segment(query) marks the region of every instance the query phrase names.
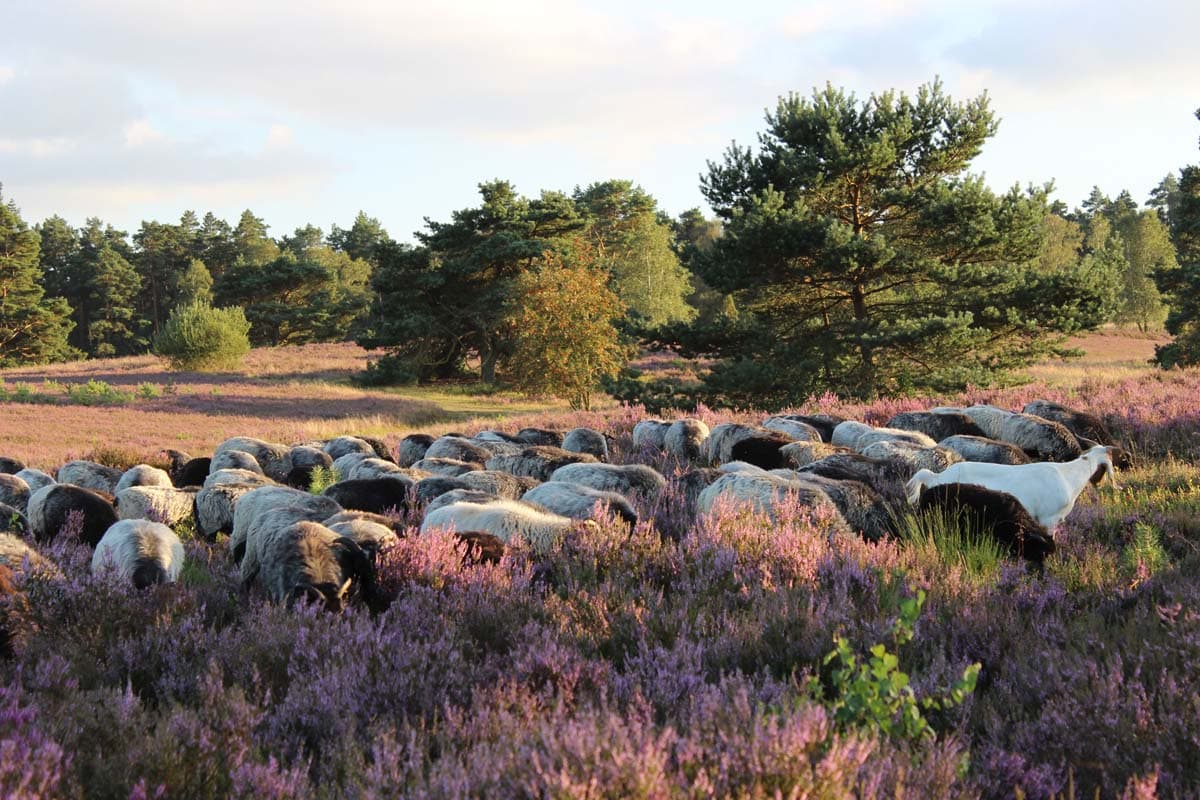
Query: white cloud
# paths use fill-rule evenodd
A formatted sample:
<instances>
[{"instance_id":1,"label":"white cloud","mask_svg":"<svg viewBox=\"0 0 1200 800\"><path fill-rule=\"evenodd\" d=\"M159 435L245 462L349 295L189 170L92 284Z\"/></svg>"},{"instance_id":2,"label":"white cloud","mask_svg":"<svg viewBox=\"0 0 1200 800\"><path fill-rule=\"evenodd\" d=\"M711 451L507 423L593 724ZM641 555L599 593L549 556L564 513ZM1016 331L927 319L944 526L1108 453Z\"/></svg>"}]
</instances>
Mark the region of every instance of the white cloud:
<instances>
[{"instance_id":1,"label":"white cloud","mask_svg":"<svg viewBox=\"0 0 1200 800\"><path fill-rule=\"evenodd\" d=\"M4 66L0 66L0 84L11 80L15 78L16 72L12 67Z\"/></svg>"},{"instance_id":2,"label":"white cloud","mask_svg":"<svg viewBox=\"0 0 1200 800\"><path fill-rule=\"evenodd\" d=\"M123 131L124 143L126 147L134 148L166 142L166 137L162 132L153 127L149 121L144 119L139 119L130 122L124 126Z\"/></svg>"},{"instance_id":3,"label":"white cloud","mask_svg":"<svg viewBox=\"0 0 1200 800\"><path fill-rule=\"evenodd\" d=\"M289 126L277 123L271 125L268 131L266 139L266 149L283 149L290 148L294 143L294 132Z\"/></svg>"}]
</instances>

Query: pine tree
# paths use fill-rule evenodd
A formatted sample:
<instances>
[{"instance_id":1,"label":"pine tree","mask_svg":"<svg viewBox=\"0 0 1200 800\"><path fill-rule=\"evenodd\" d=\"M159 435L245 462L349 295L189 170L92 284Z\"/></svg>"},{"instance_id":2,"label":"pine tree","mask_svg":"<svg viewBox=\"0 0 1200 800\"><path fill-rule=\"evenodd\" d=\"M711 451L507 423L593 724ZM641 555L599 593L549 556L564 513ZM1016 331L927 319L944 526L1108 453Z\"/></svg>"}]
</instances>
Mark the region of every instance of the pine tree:
<instances>
[{"instance_id":1,"label":"pine tree","mask_svg":"<svg viewBox=\"0 0 1200 800\"><path fill-rule=\"evenodd\" d=\"M1180 171L1176 201L1171 220L1171 238L1176 250L1178 268L1161 270L1154 276L1159 289L1167 298L1170 309L1166 322L1166 329L1175 337L1174 341L1157 349L1156 358L1162 366L1184 366L1200 364L1200 165L1189 165ZM1196 110L1196 117L1200 120L1200 110Z\"/></svg>"},{"instance_id":2,"label":"pine tree","mask_svg":"<svg viewBox=\"0 0 1200 800\"><path fill-rule=\"evenodd\" d=\"M0 367L43 363L75 357L77 353L69 346L67 338L72 326L69 306L62 298L46 298L41 282L43 276L39 262L40 240L38 233L27 226L13 201L6 203L0 192Z\"/></svg>"}]
</instances>

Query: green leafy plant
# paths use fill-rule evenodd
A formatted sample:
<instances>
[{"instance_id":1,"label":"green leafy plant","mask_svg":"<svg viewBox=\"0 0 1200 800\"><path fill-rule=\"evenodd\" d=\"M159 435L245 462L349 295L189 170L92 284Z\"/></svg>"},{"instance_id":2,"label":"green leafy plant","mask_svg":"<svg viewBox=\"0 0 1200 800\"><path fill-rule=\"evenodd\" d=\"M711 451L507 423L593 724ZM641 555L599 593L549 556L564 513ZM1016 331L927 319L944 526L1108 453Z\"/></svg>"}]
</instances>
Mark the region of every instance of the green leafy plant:
<instances>
[{"instance_id":1,"label":"green leafy plant","mask_svg":"<svg viewBox=\"0 0 1200 800\"><path fill-rule=\"evenodd\" d=\"M123 391L104 381L90 380L86 383L70 385L67 389L67 395L70 402L82 405L121 405L129 402L134 398L132 393Z\"/></svg>"},{"instance_id":2,"label":"green leafy plant","mask_svg":"<svg viewBox=\"0 0 1200 800\"><path fill-rule=\"evenodd\" d=\"M184 370L214 371L237 368L250 348L248 323L241 307L214 308L203 301L177 306L154 341L153 349L156 354L168 360L172 369Z\"/></svg>"},{"instance_id":3,"label":"green leafy plant","mask_svg":"<svg viewBox=\"0 0 1200 800\"><path fill-rule=\"evenodd\" d=\"M828 704L837 725L842 729L864 727L898 740L915 741L934 738L935 734L922 711L947 709L961 704L974 690L981 665L976 663L966 667L960 680L943 693L918 700L907 675L899 666L899 657L880 642L869 648L869 658L862 662L848 640L839 634L834 637L834 649L825 656L822 663L833 668L830 677L832 700ZM900 601L900 612L892 627L892 639L897 648L913 639L915 624L925 600L925 591L918 591L917 596ZM808 688L815 696L828 698L830 693L823 692L820 678L812 677Z\"/></svg>"},{"instance_id":4,"label":"green leafy plant","mask_svg":"<svg viewBox=\"0 0 1200 800\"><path fill-rule=\"evenodd\" d=\"M309 492L315 495L320 495L328 487L342 480L342 476L338 470L332 467L321 467L319 466L314 468L311 474L309 488Z\"/></svg>"}]
</instances>

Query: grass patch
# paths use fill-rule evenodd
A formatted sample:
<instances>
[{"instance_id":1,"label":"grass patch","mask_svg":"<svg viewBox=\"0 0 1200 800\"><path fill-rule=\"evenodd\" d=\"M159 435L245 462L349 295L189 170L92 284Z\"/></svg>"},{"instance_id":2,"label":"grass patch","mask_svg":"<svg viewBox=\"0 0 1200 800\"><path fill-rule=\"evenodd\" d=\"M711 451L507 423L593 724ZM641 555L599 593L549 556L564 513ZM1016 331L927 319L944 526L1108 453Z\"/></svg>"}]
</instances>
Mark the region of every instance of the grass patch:
<instances>
[{"instance_id":1,"label":"grass patch","mask_svg":"<svg viewBox=\"0 0 1200 800\"><path fill-rule=\"evenodd\" d=\"M907 549L914 553L918 563L952 565L958 567L974 581L982 583L994 577L1007 557L1007 549L991 533L976 516L967 512L938 508L933 508L921 513L906 512L897 519L898 534Z\"/></svg>"}]
</instances>

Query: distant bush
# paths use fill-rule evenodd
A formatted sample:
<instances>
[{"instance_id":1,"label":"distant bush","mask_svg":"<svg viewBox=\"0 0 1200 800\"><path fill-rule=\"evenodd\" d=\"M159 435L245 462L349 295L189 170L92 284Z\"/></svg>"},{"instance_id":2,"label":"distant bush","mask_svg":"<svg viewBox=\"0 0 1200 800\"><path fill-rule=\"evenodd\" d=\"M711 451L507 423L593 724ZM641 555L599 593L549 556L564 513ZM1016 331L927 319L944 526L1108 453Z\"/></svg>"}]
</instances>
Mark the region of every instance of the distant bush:
<instances>
[{"instance_id":1,"label":"distant bush","mask_svg":"<svg viewBox=\"0 0 1200 800\"><path fill-rule=\"evenodd\" d=\"M176 307L154 340L153 352L168 360L172 369L184 370L213 371L238 367L250 348L248 335L250 326L241 307L215 308L201 301Z\"/></svg>"},{"instance_id":2,"label":"distant bush","mask_svg":"<svg viewBox=\"0 0 1200 800\"><path fill-rule=\"evenodd\" d=\"M133 393L126 391L122 391L115 386L104 381L90 380L85 383L68 385L66 392L70 402L82 405L120 405L133 401Z\"/></svg>"}]
</instances>

